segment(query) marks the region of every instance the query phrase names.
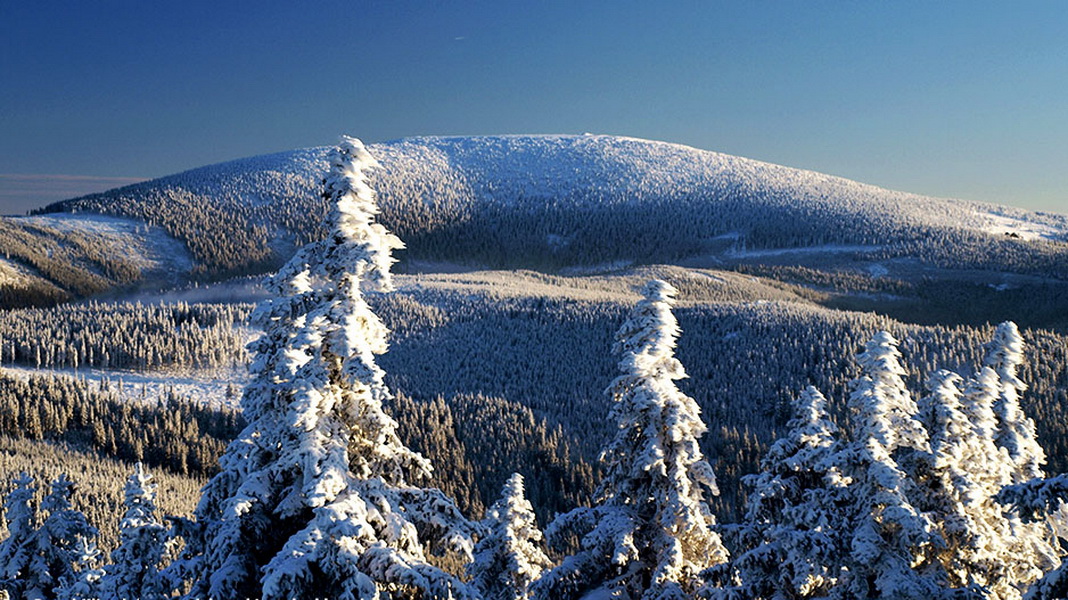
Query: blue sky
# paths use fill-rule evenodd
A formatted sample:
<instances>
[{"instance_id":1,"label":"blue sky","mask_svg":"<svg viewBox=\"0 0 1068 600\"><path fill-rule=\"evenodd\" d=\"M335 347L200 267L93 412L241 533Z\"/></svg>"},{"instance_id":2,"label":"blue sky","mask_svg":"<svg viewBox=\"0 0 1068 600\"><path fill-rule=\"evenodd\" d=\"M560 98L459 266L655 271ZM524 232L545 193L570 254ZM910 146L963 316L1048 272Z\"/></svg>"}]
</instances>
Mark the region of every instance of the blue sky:
<instances>
[{"instance_id":1,"label":"blue sky","mask_svg":"<svg viewBox=\"0 0 1068 600\"><path fill-rule=\"evenodd\" d=\"M55 195L66 197L77 177L98 188L108 178L149 178L238 157L333 142L342 131L373 141L416 135L597 132L663 140L839 175L900 190L1068 212L1068 2L901 1L887 2L793 0L720 2L524 1L151 2L0 0L0 212L11 213L42 202L52 181L59 183ZM32 202L8 184L38 177Z\"/></svg>"}]
</instances>

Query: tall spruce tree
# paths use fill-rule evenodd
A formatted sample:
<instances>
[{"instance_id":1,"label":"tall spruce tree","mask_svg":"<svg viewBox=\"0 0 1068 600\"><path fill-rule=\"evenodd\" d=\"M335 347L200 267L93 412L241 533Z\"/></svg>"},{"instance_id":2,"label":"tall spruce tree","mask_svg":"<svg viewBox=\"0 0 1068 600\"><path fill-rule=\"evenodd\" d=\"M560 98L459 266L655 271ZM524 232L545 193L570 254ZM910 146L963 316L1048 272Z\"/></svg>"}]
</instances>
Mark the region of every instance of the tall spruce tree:
<instances>
[{"instance_id":1,"label":"tall spruce tree","mask_svg":"<svg viewBox=\"0 0 1068 600\"><path fill-rule=\"evenodd\" d=\"M677 292L670 284L655 279L644 287L643 296L617 334L615 350L620 356L620 375L607 390L613 400L610 418L617 424L616 433L602 454L606 474L596 493L594 506L575 509L554 521L547 532L552 540L574 533L581 537L580 549L532 585L532 596L545 600L571 600L598 589L614 597L649 600L681 600L694 597L701 583L699 574L708 567L726 561L727 552L713 526L715 521L704 495L717 492L714 473L701 454L697 440L706 430L695 401L678 390L674 382L687 375L673 353L680 328L671 310Z\"/></svg>"},{"instance_id":2,"label":"tall spruce tree","mask_svg":"<svg viewBox=\"0 0 1068 600\"><path fill-rule=\"evenodd\" d=\"M1024 341L1015 323L1008 321L998 325L992 339L987 345L983 368L977 378L976 388L982 403L991 403L996 418L995 443L1003 459L997 468L991 468L997 479L991 482L990 494L997 494L1003 486L1041 480L1044 476L1045 452L1037 440L1034 421L1024 413L1020 404L1021 395L1028 387L1018 376L1018 369L1023 363ZM1011 534L1003 537L1013 559L1008 563L1013 583L1020 588L1027 587L1045 573L1056 568L1063 554L1060 542L1051 523L1047 519L1021 521L1018 515L1008 514L1006 527Z\"/></svg>"},{"instance_id":3,"label":"tall spruce tree","mask_svg":"<svg viewBox=\"0 0 1068 600\"><path fill-rule=\"evenodd\" d=\"M528 597L528 588L552 563L540 546L543 536L537 527L532 505L525 497L523 477L516 472L508 480L502 490L500 499L488 510L485 522L487 533L474 549L474 562L467 567L474 586L485 600L524 600Z\"/></svg>"},{"instance_id":4,"label":"tall spruce tree","mask_svg":"<svg viewBox=\"0 0 1068 600\"><path fill-rule=\"evenodd\" d=\"M374 357L387 349L388 330L368 306L361 286L377 291L391 290L391 250L401 247L400 241L374 220L378 210L364 171L378 165L358 140L346 137L332 154L324 195L333 206L327 218L328 238L306 246L267 283L275 297L261 304L253 317L265 333L252 347L256 357L251 367L252 379L241 400L248 425L220 459L221 471L207 484L195 514L201 538L190 545L195 555L179 564L179 572L192 575L190 598L221 597L386 599L420 588L424 598L465 598L474 595L462 582L427 563L425 551L449 548L469 554L478 526L467 521L441 491L410 486L408 480L429 474L429 461L404 446L396 434L397 423L382 410L390 395Z\"/></svg>"},{"instance_id":5,"label":"tall spruce tree","mask_svg":"<svg viewBox=\"0 0 1068 600\"><path fill-rule=\"evenodd\" d=\"M941 370L932 374L927 381L928 393L919 402L920 416L930 434L931 453L922 456L919 461L916 476L919 489L917 504L933 521L945 543L930 554L930 563L920 568L937 573L945 573L948 587L961 588L980 587L986 590L984 597L1003 600L1019 597L1019 592L1012 585L1004 566L1011 558L1000 536L1005 535L1003 517L986 492L982 482L973 478L970 464L987 459L987 451L963 408L961 387L963 379L954 373Z\"/></svg>"},{"instance_id":6,"label":"tall spruce tree","mask_svg":"<svg viewBox=\"0 0 1068 600\"><path fill-rule=\"evenodd\" d=\"M1043 468L1046 459L1044 451L1037 441L1034 421L1024 413L1020 405L1020 396L1028 387L1018 378L1017 371L1023 360L1024 342L1015 323L1008 321L997 326L993 340L989 343L985 364L996 372L999 378L999 394L994 407L999 421L997 443L1006 449L1013 462L1012 483L1021 483L1037 478L1044 477Z\"/></svg>"},{"instance_id":7,"label":"tall spruce tree","mask_svg":"<svg viewBox=\"0 0 1068 600\"><path fill-rule=\"evenodd\" d=\"M931 551L944 544L931 520L913 504L914 491L912 482L895 457L905 455L909 460L916 459L916 453L929 451L926 431L916 418L917 408L904 384L897 340L887 331L876 333L858 358L863 374L852 383L853 391L849 399L853 430L852 440L837 452L832 462L849 479L850 515L847 530L851 536L845 572L832 592L834 598L886 598L905 599L946 597L945 581L913 569L913 564L924 564Z\"/></svg>"},{"instance_id":8,"label":"tall spruce tree","mask_svg":"<svg viewBox=\"0 0 1068 600\"><path fill-rule=\"evenodd\" d=\"M967 461L962 465L967 471L971 480L980 485L984 496L992 497L1012 480L1013 462L1006 449L997 445L998 420L994 407L1000 393L1000 382L997 374L991 367L983 366L965 382L961 404L961 410L971 425L974 443L980 459L973 461Z\"/></svg>"},{"instance_id":9,"label":"tall spruce tree","mask_svg":"<svg viewBox=\"0 0 1068 600\"><path fill-rule=\"evenodd\" d=\"M990 367L984 367L961 386L962 380L956 375L942 370L933 374L928 383L929 395L923 400L921 411L931 433L932 452L926 470L918 479L925 496L923 507L936 523L946 544L934 553L938 564L945 570L951 586L980 586L988 600L1018 600L1025 589L1055 563L1056 550L1047 537L1049 532L1040 525L1024 523L994 496L1011 480L1013 464L1006 450L995 445L996 427L993 405L998 395L998 376Z\"/></svg>"}]
</instances>

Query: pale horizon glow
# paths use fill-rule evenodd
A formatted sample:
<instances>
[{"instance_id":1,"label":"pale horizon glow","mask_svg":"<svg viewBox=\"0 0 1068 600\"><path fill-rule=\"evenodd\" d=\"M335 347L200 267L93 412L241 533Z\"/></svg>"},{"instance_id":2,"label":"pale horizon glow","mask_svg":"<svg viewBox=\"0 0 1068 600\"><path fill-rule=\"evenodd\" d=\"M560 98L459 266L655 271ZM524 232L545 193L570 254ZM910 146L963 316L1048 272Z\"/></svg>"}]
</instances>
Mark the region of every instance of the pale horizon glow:
<instances>
[{"instance_id":1,"label":"pale horizon glow","mask_svg":"<svg viewBox=\"0 0 1068 600\"><path fill-rule=\"evenodd\" d=\"M107 177L61 174L8 174L0 173L0 214L11 215L19 215L55 202L137 183L145 180L144 178L128 177Z\"/></svg>"},{"instance_id":2,"label":"pale horizon glow","mask_svg":"<svg viewBox=\"0 0 1068 600\"><path fill-rule=\"evenodd\" d=\"M0 3L0 172L158 177L241 157L332 143L343 132L370 143L412 136L593 132L669 142L834 175L895 190L1068 213L1068 35L1068 2L964 0L841 3L833 0L771 3L666 0L660 3L617 1L513 3L481 0L429 3L412 0L327 1L311 5L265 0L254 5L189 0L181 3L136 3L104 0L90 3Z\"/></svg>"}]
</instances>

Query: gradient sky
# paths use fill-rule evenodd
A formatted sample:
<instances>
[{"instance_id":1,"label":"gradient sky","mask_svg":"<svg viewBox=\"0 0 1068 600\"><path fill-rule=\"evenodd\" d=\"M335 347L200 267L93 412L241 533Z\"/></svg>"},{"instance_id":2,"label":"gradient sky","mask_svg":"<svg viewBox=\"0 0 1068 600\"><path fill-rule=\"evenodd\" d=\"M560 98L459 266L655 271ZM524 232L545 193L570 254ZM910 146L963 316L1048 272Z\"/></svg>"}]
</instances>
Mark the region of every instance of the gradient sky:
<instances>
[{"instance_id":1,"label":"gradient sky","mask_svg":"<svg viewBox=\"0 0 1068 600\"><path fill-rule=\"evenodd\" d=\"M6 183L32 174L44 188L59 174L57 198L69 197L75 177L100 185L101 178L148 178L244 156L334 142L343 131L373 142L407 136L512 133L610 133L667 141L833 174L901 190L1068 213L1068 2L740 0L736 2L473 0L433 1L258 2L50 1L0 0L0 213L13 213L43 203L40 194L30 201Z\"/></svg>"}]
</instances>

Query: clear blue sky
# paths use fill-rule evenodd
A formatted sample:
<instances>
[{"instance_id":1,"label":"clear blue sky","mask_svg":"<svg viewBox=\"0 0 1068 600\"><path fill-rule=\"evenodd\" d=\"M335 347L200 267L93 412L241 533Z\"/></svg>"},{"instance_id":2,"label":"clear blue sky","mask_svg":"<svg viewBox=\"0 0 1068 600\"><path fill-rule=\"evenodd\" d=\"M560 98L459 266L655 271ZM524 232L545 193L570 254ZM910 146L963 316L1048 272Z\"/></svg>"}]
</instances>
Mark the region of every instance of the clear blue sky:
<instances>
[{"instance_id":1,"label":"clear blue sky","mask_svg":"<svg viewBox=\"0 0 1068 600\"><path fill-rule=\"evenodd\" d=\"M242 156L330 143L343 131L373 141L423 134L608 133L663 140L839 175L900 190L1068 212L1068 2L738 0L734 2L508 1L197 2L0 0L0 187L14 175L64 175L65 195L75 175L99 186L108 178L153 177ZM0 188L0 213L18 212L14 198Z\"/></svg>"}]
</instances>

